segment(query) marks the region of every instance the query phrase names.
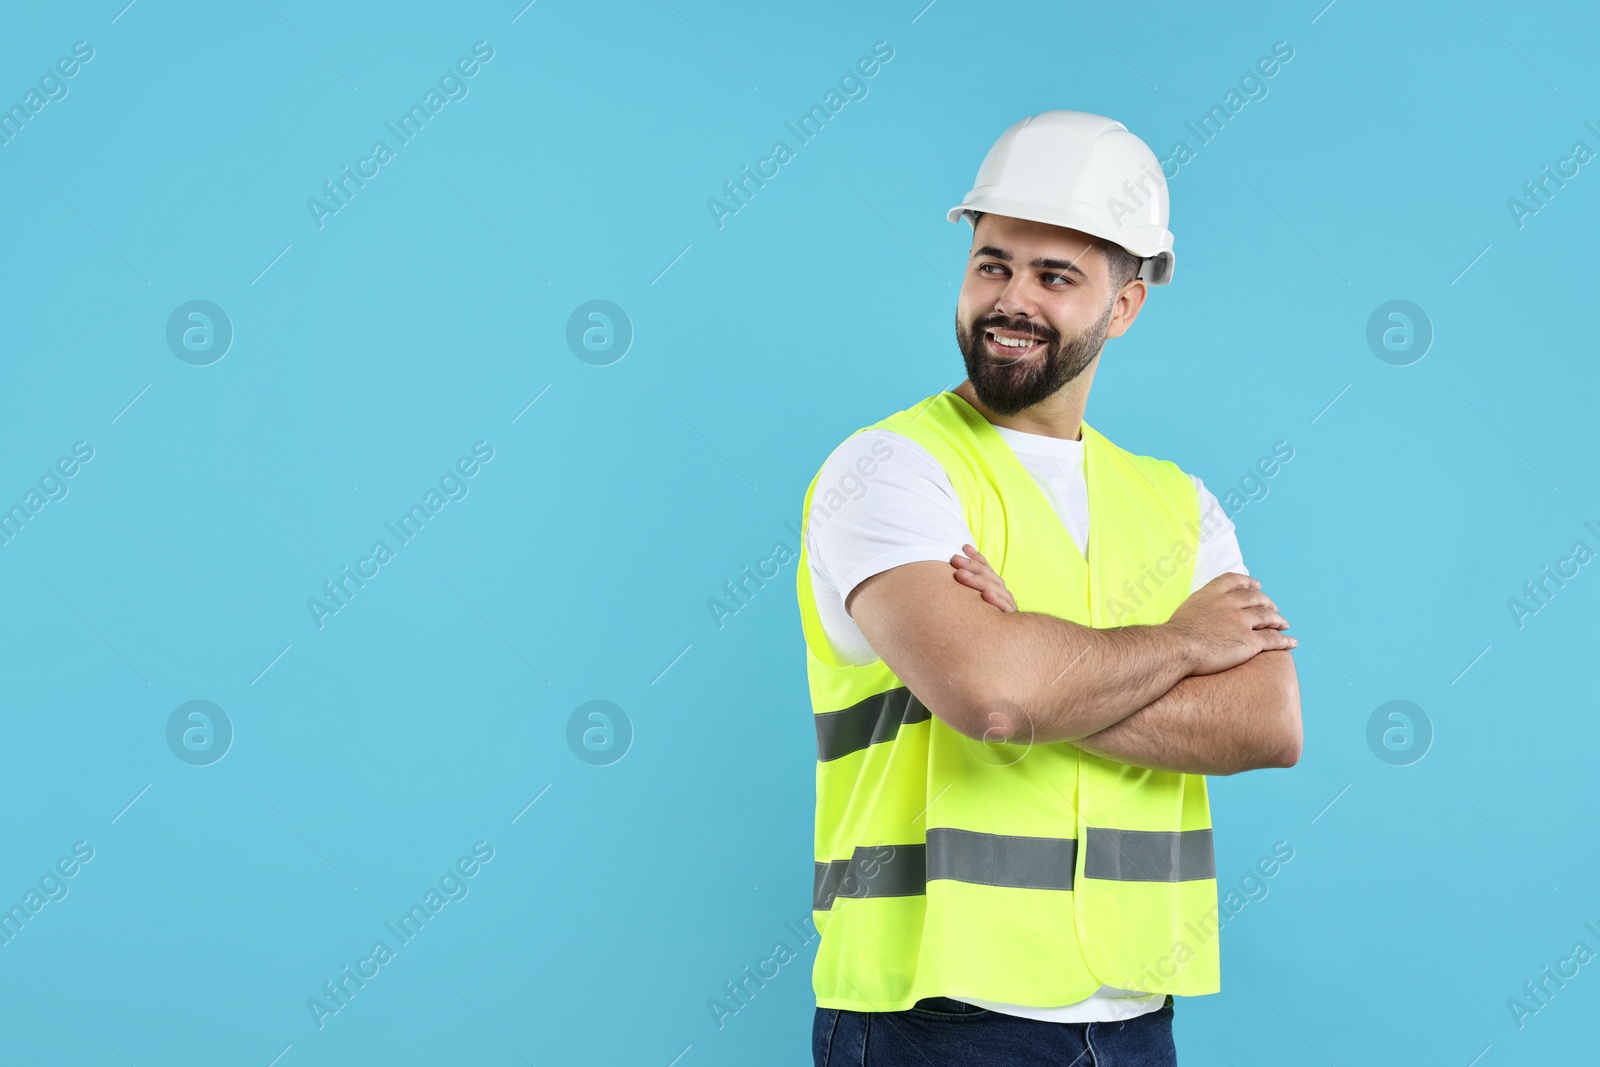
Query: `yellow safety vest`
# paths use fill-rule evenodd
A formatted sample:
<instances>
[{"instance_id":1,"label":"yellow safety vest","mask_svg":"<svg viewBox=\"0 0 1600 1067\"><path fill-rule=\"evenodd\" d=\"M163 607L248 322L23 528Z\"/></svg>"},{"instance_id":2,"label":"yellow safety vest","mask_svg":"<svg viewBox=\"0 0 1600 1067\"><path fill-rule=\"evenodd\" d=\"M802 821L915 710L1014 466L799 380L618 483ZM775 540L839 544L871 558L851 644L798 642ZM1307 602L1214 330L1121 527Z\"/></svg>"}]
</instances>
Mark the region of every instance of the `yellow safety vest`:
<instances>
[{"instance_id":1,"label":"yellow safety vest","mask_svg":"<svg viewBox=\"0 0 1600 1067\"><path fill-rule=\"evenodd\" d=\"M1065 742L1024 745L971 740L932 715L880 658L860 667L843 663L832 651L816 611L803 537L797 582L817 740L813 918L820 940L812 978L819 1007L897 1012L929 996L966 997L1035 1006L1065 1005L1089 997L1101 985L1191 997L1220 991L1215 865L1205 776L1143 769L1093 755ZM1164 623L1190 593L1199 536L1198 494L1193 481L1173 463L1124 451L1083 422L1084 461L1092 528L1086 561L1038 485L994 427L960 396L946 391L875 423L925 447L948 474L977 545L1005 581L1020 610L1046 613L1096 628ZM816 477L805 494L802 530L808 530Z\"/></svg>"}]
</instances>

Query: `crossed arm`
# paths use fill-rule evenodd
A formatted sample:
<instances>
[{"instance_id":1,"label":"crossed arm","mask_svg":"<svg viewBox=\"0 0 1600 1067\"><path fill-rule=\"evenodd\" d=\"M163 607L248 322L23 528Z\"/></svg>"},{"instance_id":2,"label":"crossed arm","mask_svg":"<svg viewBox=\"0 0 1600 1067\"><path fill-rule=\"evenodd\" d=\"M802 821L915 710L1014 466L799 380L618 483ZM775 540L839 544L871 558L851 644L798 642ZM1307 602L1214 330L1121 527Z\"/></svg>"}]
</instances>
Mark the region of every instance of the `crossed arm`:
<instances>
[{"instance_id":1,"label":"crossed arm","mask_svg":"<svg viewBox=\"0 0 1600 1067\"><path fill-rule=\"evenodd\" d=\"M1245 769L1292 766L1299 760L1303 739L1297 677L1291 653L1286 649L1267 649L1220 673L1185 676L1155 700L1118 721L1071 742L1085 751L1134 767L1224 776ZM1003 610L1016 610L1002 579L974 549L971 557L953 557L957 580L981 593L984 601Z\"/></svg>"},{"instance_id":2,"label":"crossed arm","mask_svg":"<svg viewBox=\"0 0 1600 1067\"><path fill-rule=\"evenodd\" d=\"M931 562L902 565L859 582L845 604L877 652L936 716L967 736L1027 743L1066 741L1096 755L1137 767L1218 775L1263 767L1289 767L1298 761L1302 743L1298 689L1289 649L1295 641L1279 632L1289 626L1248 576L1225 574L1195 593L1169 624L1096 629L1040 613L1018 612L1005 585L970 544L969 557L955 556L948 566Z\"/></svg>"},{"instance_id":3,"label":"crossed arm","mask_svg":"<svg viewBox=\"0 0 1600 1067\"><path fill-rule=\"evenodd\" d=\"M1292 766L1298 761L1302 739L1298 685L1291 652L1287 650L1263 650L1244 663L1217 674L1184 677L1157 700L1108 727L1073 742L1079 749L1136 767L1224 776L1242 769Z\"/></svg>"}]
</instances>

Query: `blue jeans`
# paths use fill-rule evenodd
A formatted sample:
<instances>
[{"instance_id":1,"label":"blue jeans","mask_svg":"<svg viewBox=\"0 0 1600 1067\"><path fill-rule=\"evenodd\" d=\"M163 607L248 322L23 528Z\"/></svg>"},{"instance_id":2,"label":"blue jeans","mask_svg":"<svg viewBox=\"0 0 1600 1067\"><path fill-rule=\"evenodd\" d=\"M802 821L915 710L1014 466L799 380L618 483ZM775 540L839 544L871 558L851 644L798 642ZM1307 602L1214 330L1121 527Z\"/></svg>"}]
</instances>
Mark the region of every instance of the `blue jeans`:
<instances>
[{"instance_id":1,"label":"blue jeans","mask_svg":"<svg viewBox=\"0 0 1600 1067\"><path fill-rule=\"evenodd\" d=\"M818 1007L814 1017L812 1042L815 1067L1009 1067L1016 1065L1055 1065L1062 1067L1177 1067L1172 1030L1173 999L1170 995L1162 1008L1128 1020L1078 1023L1040 1021L1001 1013L944 997L923 998L910 1009L891 1012L862 1012Z\"/></svg>"}]
</instances>

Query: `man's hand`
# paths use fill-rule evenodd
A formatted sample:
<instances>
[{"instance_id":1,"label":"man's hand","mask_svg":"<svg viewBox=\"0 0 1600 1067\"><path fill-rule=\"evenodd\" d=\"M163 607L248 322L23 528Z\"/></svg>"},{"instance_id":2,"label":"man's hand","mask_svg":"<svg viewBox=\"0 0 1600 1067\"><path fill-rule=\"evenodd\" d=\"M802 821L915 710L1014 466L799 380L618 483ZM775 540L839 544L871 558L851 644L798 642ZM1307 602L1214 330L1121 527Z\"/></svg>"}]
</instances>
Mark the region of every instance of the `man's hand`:
<instances>
[{"instance_id":1,"label":"man's hand","mask_svg":"<svg viewBox=\"0 0 1600 1067\"><path fill-rule=\"evenodd\" d=\"M1259 651L1296 648L1298 639L1279 633L1290 625L1277 611L1272 601L1259 591L1261 582L1247 575L1232 573L1221 575L1192 593L1165 624L1184 637L1195 665L1190 674L1199 675L1219 673L1252 658ZM956 554L949 559L958 582L981 593L983 600L1007 613L1019 610L1005 583L974 545L963 544L967 556Z\"/></svg>"},{"instance_id":2,"label":"man's hand","mask_svg":"<svg viewBox=\"0 0 1600 1067\"><path fill-rule=\"evenodd\" d=\"M1249 576L1231 572L1219 576L1192 593L1164 625L1181 635L1192 656L1191 676L1220 673L1247 661L1261 651L1291 649L1297 646L1297 639L1283 634L1290 625L1277 611L1275 604L1260 591L1261 582Z\"/></svg>"},{"instance_id":3,"label":"man's hand","mask_svg":"<svg viewBox=\"0 0 1600 1067\"><path fill-rule=\"evenodd\" d=\"M987 560L971 543L962 545L968 556L954 555L949 561L955 570L955 579L962 584L980 592L984 600L1004 612L1014 612L1018 610L1015 603L1004 582L989 564Z\"/></svg>"}]
</instances>

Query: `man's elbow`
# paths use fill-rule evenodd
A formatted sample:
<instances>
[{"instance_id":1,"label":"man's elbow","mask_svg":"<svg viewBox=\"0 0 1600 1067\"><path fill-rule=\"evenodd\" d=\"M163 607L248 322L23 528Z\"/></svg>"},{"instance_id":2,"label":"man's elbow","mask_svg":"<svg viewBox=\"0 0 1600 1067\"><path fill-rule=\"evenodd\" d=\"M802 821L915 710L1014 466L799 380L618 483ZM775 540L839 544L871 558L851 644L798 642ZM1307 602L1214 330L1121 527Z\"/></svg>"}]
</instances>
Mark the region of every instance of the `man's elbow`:
<instances>
[{"instance_id":1,"label":"man's elbow","mask_svg":"<svg viewBox=\"0 0 1600 1067\"><path fill-rule=\"evenodd\" d=\"M938 715L948 726L970 739L994 743L1031 741L1032 723L1016 700L990 686L984 686L980 691L955 692L945 703L944 714Z\"/></svg>"},{"instance_id":2,"label":"man's elbow","mask_svg":"<svg viewBox=\"0 0 1600 1067\"><path fill-rule=\"evenodd\" d=\"M918 698L934 718L952 730L968 738L982 738L986 728L980 724L980 702L957 692L946 692L931 700L918 694ZM989 736L993 739L995 735L991 724Z\"/></svg>"},{"instance_id":3,"label":"man's elbow","mask_svg":"<svg viewBox=\"0 0 1600 1067\"><path fill-rule=\"evenodd\" d=\"M1299 762L1303 749L1303 730L1300 704L1297 684L1291 681L1284 696L1280 717L1281 726L1279 731L1278 742L1273 752L1274 760L1268 765L1277 768L1291 768Z\"/></svg>"},{"instance_id":4,"label":"man's elbow","mask_svg":"<svg viewBox=\"0 0 1600 1067\"><path fill-rule=\"evenodd\" d=\"M1297 764L1301 755L1302 741L1296 734L1292 737L1284 736L1264 737L1255 751L1246 750L1236 754L1232 762L1206 773L1215 776L1231 776L1253 770L1291 768Z\"/></svg>"},{"instance_id":5,"label":"man's elbow","mask_svg":"<svg viewBox=\"0 0 1600 1067\"><path fill-rule=\"evenodd\" d=\"M1030 698L1015 682L1015 672L1000 666L1003 662L998 656L976 653L950 665L949 687L942 700L943 708L931 709L949 726L970 739L994 743L1031 743L1035 741L1034 715L1028 710Z\"/></svg>"},{"instance_id":6,"label":"man's elbow","mask_svg":"<svg viewBox=\"0 0 1600 1067\"><path fill-rule=\"evenodd\" d=\"M1259 735L1255 752L1245 753L1239 764L1224 773L1231 774L1257 769L1285 769L1294 767L1301 759L1303 748L1303 731L1297 689L1292 687L1285 694L1278 707L1273 729Z\"/></svg>"}]
</instances>

